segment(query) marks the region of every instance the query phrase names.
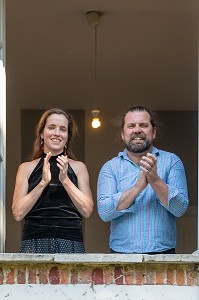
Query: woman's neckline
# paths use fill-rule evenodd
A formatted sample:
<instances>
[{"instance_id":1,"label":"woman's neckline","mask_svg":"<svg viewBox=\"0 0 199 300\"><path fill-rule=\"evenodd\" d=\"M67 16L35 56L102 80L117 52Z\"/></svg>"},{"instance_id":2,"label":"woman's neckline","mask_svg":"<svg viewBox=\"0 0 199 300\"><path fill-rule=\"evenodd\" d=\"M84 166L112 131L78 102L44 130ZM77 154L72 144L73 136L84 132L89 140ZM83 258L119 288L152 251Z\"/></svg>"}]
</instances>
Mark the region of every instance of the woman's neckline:
<instances>
[{"instance_id":1,"label":"woman's neckline","mask_svg":"<svg viewBox=\"0 0 199 300\"><path fill-rule=\"evenodd\" d=\"M52 155L50 158L50 161L52 159L56 159L58 156L65 155L64 152L65 151L61 152L61 153L56 155ZM41 157L45 158L47 154L48 153L43 152L41 156Z\"/></svg>"}]
</instances>

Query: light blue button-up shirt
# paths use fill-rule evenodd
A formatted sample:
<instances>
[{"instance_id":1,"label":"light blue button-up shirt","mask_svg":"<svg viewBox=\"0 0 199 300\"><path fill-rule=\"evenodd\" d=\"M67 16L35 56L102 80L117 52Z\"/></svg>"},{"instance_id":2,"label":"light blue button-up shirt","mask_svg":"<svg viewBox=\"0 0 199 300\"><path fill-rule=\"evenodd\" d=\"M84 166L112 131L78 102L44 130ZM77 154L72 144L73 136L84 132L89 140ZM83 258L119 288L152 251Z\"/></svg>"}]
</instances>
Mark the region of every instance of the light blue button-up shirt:
<instances>
[{"instance_id":1,"label":"light blue button-up shirt","mask_svg":"<svg viewBox=\"0 0 199 300\"><path fill-rule=\"evenodd\" d=\"M178 156L172 153L160 150L153 146L152 153L157 159L157 172L159 176L168 186L168 207L162 204L153 190L150 184L139 194L129 208L119 211L117 209L122 193L135 185L141 171L139 167L129 159L126 150L121 152L115 157L104 164L99 174L97 195L98 199L98 212L103 221L107 222L111 221L110 234L110 248L117 252L132 253L158 252L167 250L176 247L176 239L177 235L175 217L179 217L184 214L188 206L188 195L186 178L184 168L182 162Z\"/></svg>"}]
</instances>

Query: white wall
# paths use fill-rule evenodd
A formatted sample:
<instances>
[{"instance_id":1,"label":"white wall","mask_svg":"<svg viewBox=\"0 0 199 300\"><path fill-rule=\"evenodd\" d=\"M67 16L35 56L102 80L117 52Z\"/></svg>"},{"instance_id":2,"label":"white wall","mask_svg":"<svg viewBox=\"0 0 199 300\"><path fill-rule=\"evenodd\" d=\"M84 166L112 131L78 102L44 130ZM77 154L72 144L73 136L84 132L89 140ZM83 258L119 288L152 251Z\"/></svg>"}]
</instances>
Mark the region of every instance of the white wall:
<instances>
[{"instance_id":1,"label":"white wall","mask_svg":"<svg viewBox=\"0 0 199 300\"><path fill-rule=\"evenodd\" d=\"M198 300L199 290L198 286L191 287L187 286L156 286L152 285L144 286L132 286L112 285L104 285L104 284L95 286L86 284L79 284L75 285L38 285L40 286L32 285L5 285L1 286L0 293L0 299L6 298L8 300L27 300L27 298L30 300L44 300L44 294L45 296L45 300L54 300L55 298L61 300L79 300L83 299L90 300L112 300L117 299L130 300L174 300L178 299L183 300Z\"/></svg>"}]
</instances>

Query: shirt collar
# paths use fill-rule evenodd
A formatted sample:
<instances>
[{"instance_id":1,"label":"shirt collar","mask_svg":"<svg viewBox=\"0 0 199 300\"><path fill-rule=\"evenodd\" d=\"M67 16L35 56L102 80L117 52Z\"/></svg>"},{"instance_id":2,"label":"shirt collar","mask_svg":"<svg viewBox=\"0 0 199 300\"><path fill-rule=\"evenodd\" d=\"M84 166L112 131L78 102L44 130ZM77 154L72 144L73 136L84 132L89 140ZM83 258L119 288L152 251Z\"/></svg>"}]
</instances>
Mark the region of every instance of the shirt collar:
<instances>
[{"instance_id":1,"label":"shirt collar","mask_svg":"<svg viewBox=\"0 0 199 300\"><path fill-rule=\"evenodd\" d=\"M120 157L124 157L122 158L129 160L129 158L127 154L127 150L125 148L123 151L118 153L119 158ZM156 156L159 156L159 149L157 149L157 148L153 146L152 150L152 154Z\"/></svg>"}]
</instances>

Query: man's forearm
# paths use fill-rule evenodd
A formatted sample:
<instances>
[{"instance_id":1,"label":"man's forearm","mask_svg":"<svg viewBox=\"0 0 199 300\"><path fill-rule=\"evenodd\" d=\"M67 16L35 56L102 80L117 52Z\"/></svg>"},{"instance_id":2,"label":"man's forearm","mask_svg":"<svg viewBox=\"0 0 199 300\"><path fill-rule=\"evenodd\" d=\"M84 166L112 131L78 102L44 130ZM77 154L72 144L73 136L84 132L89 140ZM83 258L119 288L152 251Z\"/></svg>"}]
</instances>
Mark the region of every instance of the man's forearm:
<instances>
[{"instance_id":1,"label":"man's forearm","mask_svg":"<svg viewBox=\"0 0 199 300\"><path fill-rule=\"evenodd\" d=\"M164 206L168 206L168 188L167 184L163 181L162 181L160 177L158 176L156 180L152 182L150 182L151 186L153 189L158 198L162 203Z\"/></svg>"}]
</instances>

